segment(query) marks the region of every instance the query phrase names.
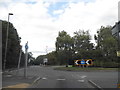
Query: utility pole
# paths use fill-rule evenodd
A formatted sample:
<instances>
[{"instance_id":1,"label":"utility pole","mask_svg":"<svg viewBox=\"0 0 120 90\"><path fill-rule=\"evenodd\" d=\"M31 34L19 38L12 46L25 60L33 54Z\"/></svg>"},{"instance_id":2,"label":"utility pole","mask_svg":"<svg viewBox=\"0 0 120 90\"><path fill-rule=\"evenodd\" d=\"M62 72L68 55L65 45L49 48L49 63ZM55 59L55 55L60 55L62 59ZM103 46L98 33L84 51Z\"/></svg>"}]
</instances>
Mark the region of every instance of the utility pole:
<instances>
[{"instance_id":1,"label":"utility pole","mask_svg":"<svg viewBox=\"0 0 120 90\"><path fill-rule=\"evenodd\" d=\"M28 55L28 40L25 46L25 63L24 74L25 79L27 76L27 67Z\"/></svg>"},{"instance_id":2,"label":"utility pole","mask_svg":"<svg viewBox=\"0 0 120 90\"><path fill-rule=\"evenodd\" d=\"M5 70L6 66L6 62L7 50L8 39L9 27L9 21L10 15L14 15L12 13L8 13L8 17L7 30L6 37L5 50L5 55L4 59L3 70Z\"/></svg>"},{"instance_id":3,"label":"utility pole","mask_svg":"<svg viewBox=\"0 0 120 90\"><path fill-rule=\"evenodd\" d=\"M48 46L46 46L46 58L44 59L44 63L46 66L48 61L47 56L48 50Z\"/></svg>"},{"instance_id":4,"label":"utility pole","mask_svg":"<svg viewBox=\"0 0 120 90\"><path fill-rule=\"evenodd\" d=\"M16 73L19 73L20 64L21 60L22 51L22 47L21 45L20 51L18 64L18 72Z\"/></svg>"}]
</instances>

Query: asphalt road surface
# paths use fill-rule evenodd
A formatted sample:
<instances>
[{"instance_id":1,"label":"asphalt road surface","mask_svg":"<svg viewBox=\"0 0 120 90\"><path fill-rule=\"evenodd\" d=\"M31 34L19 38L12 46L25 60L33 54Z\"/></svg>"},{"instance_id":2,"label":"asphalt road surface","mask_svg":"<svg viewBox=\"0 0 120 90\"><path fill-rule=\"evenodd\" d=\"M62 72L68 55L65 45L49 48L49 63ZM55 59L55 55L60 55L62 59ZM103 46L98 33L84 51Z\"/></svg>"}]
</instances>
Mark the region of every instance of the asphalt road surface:
<instances>
[{"instance_id":1,"label":"asphalt road surface","mask_svg":"<svg viewBox=\"0 0 120 90\"><path fill-rule=\"evenodd\" d=\"M84 72L78 71L61 71L52 69L55 67L51 66L32 66L27 69L27 77L32 77L34 76L37 77L33 80L32 84L27 85L25 86L29 86L26 88L97 88L95 87L100 88L117 88L118 76L118 72L116 71L88 71ZM16 73L18 76L24 76L24 69L20 69L20 71ZM7 80L5 77L3 80L3 86L5 86L9 83L4 81L8 81ZM16 72L13 72L11 73L15 73ZM11 82L11 81L9 82L10 84ZM25 79L24 81L26 82ZM10 79L12 80L12 78ZM14 78L13 80L15 80Z\"/></svg>"},{"instance_id":2,"label":"asphalt road surface","mask_svg":"<svg viewBox=\"0 0 120 90\"><path fill-rule=\"evenodd\" d=\"M30 67L30 72L28 72L28 76L30 73L30 75L32 74L37 76L38 77L35 81L29 88L94 88L96 87L92 85L94 84L89 83L89 81L93 82L96 85L101 88L117 88L118 74L119 73L115 71L103 72L105 71L85 72L81 72L67 71L63 71L53 70L53 67L37 66L32 66L34 67Z\"/></svg>"}]
</instances>

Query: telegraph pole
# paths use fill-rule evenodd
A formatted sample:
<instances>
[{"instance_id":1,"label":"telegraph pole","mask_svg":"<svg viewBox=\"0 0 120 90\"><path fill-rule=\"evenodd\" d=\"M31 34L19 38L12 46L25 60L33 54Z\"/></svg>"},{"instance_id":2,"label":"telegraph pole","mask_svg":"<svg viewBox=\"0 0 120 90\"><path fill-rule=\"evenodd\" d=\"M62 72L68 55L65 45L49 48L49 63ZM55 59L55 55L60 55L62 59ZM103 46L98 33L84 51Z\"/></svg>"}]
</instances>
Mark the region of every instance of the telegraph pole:
<instances>
[{"instance_id":1,"label":"telegraph pole","mask_svg":"<svg viewBox=\"0 0 120 90\"><path fill-rule=\"evenodd\" d=\"M25 63L24 74L25 79L27 76L27 67L28 55L28 40L25 46Z\"/></svg>"},{"instance_id":2,"label":"telegraph pole","mask_svg":"<svg viewBox=\"0 0 120 90\"><path fill-rule=\"evenodd\" d=\"M21 60L22 50L22 45L20 48L19 60L18 63L18 72L16 73L19 73L20 64Z\"/></svg>"}]
</instances>

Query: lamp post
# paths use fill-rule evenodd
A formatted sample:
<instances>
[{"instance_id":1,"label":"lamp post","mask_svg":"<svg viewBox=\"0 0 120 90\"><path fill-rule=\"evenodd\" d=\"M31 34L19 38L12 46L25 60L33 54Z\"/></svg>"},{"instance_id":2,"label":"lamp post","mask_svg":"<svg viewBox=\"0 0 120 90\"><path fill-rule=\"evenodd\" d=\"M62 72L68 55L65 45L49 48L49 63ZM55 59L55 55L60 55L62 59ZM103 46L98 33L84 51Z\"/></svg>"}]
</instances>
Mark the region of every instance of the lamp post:
<instances>
[{"instance_id":1,"label":"lamp post","mask_svg":"<svg viewBox=\"0 0 120 90\"><path fill-rule=\"evenodd\" d=\"M6 62L7 50L8 37L9 27L9 21L10 15L14 15L12 13L8 13L8 19L7 28L6 39L5 52L4 63L3 70L5 70Z\"/></svg>"}]
</instances>

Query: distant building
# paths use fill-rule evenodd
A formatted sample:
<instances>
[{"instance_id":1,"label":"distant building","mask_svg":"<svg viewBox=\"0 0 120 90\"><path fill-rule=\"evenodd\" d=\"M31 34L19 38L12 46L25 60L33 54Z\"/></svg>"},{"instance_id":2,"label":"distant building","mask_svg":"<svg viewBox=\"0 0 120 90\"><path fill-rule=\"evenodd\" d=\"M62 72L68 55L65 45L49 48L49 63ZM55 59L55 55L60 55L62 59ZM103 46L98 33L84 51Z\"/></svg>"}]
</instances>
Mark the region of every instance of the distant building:
<instances>
[{"instance_id":1,"label":"distant building","mask_svg":"<svg viewBox=\"0 0 120 90\"><path fill-rule=\"evenodd\" d=\"M112 31L112 35L118 38L119 42L120 40L120 0L118 3L118 22L113 26Z\"/></svg>"},{"instance_id":2,"label":"distant building","mask_svg":"<svg viewBox=\"0 0 120 90\"><path fill-rule=\"evenodd\" d=\"M116 23L112 28L112 35L118 38L119 38L119 42L120 40L120 21Z\"/></svg>"},{"instance_id":3,"label":"distant building","mask_svg":"<svg viewBox=\"0 0 120 90\"><path fill-rule=\"evenodd\" d=\"M120 21L116 23L112 28L112 35L116 37L118 40L118 47L117 56L120 56Z\"/></svg>"}]
</instances>

